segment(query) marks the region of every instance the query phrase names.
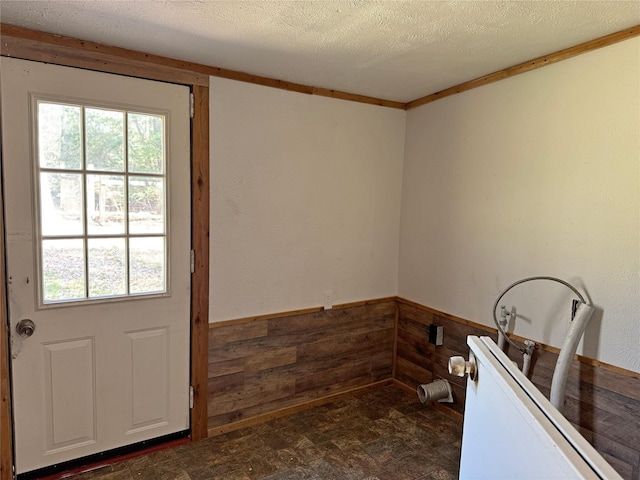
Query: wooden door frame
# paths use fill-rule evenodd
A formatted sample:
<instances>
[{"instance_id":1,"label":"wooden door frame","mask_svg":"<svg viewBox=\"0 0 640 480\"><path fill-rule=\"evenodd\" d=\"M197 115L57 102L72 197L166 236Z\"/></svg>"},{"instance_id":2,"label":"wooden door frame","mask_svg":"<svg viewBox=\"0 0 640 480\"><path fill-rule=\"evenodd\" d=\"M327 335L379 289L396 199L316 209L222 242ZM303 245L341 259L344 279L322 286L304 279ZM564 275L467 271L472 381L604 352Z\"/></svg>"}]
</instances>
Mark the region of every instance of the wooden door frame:
<instances>
[{"instance_id":1,"label":"wooden door frame","mask_svg":"<svg viewBox=\"0 0 640 480\"><path fill-rule=\"evenodd\" d=\"M13 477L13 448L11 400L10 393L9 358L8 328L6 296L4 222L4 199L0 194L0 225L2 229L0 236L0 346L0 480L7 480Z\"/></svg>"},{"instance_id":2,"label":"wooden door frame","mask_svg":"<svg viewBox=\"0 0 640 480\"><path fill-rule=\"evenodd\" d=\"M209 154L209 75L198 71L189 63L143 53L45 33L10 25L2 24L0 28L1 46L0 55L141 78L181 84L190 87L194 97L194 116L191 123L191 244L195 254L195 269L191 279L191 313L190 317L191 337L191 384L194 390L194 402L190 417L192 441L207 438L207 377L208 343L209 275L209 209L210 205ZM0 244L0 303L0 480L13 479L13 461L11 399L9 376L9 349L4 244L4 219L0 212L0 224L2 231Z\"/></svg>"}]
</instances>

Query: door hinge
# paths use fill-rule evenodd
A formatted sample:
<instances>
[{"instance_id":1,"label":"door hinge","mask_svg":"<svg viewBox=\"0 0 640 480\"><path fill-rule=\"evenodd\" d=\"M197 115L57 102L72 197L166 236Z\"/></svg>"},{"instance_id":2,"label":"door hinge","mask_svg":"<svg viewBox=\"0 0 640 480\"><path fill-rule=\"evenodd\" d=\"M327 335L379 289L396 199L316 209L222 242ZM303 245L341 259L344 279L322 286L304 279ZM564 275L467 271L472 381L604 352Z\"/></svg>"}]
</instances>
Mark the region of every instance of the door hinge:
<instances>
[{"instance_id":1,"label":"door hinge","mask_svg":"<svg viewBox=\"0 0 640 480\"><path fill-rule=\"evenodd\" d=\"M195 98L193 93L190 93L190 118L194 118L195 110Z\"/></svg>"},{"instance_id":2,"label":"door hinge","mask_svg":"<svg viewBox=\"0 0 640 480\"><path fill-rule=\"evenodd\" d=\"M189 387L189 408L192 409L194 408L194 388L191 384Z\"/></svg>"},{"instance_id":3,"label":"door hinge","mask_svg":"<svg viewBox=\"0 0 640 480\"><path fill-rule=\"evenodd\" d=\"M190 252L190 272L193 274L195 271L195 252L196 251L192 250Z\"/></svg>"}]
</instances>

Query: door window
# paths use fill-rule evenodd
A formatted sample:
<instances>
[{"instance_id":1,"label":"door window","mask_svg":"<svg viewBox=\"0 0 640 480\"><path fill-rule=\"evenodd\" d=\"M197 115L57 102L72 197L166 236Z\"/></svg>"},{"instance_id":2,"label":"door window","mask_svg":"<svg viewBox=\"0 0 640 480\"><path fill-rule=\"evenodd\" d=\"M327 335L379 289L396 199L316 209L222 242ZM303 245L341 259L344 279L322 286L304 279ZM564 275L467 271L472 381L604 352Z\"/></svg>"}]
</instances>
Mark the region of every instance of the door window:
<instances>
[{"instance_id":1,"label":"door window","mask_svg":"<svg viewBox=\"0 0 640 480\"><path fill-rule=\"evenodd\" d=\"M167 293L167 238L166 115L35 98L36 175L37 195L36 213L40 301L42 305L91 300Z\"/></svg>"}]
</instances>

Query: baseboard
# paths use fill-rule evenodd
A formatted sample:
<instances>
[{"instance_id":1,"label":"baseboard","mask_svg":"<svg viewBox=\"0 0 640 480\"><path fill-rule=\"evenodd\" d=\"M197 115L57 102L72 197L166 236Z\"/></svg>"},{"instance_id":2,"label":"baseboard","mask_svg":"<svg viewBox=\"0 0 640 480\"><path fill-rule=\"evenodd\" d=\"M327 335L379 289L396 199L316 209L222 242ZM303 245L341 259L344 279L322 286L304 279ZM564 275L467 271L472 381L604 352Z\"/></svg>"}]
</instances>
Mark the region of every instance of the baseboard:
<instances>
[{"instance_id":1,"label":"baseboard","mask_svg":"<svg viewBox=\"0 0 640 480\"><path fill-rule=\"evenodd\" d=\"M364 386L348 390L316 399L293 406L281 409L217 427L208 429L208 436L211 437L220 435L237 430L261 424L277 418L279 418L326 404L355 393L373 390L392 385L402 390L409 396L418 396L415 389L395 379L391 378ZM437 410L459 421L462 421L463 416L457 412L438 402L433 402L432 407Z\"/></svg>"},{"instance_id":2,"label":"baseboard","mask_svg":"<svg viewBox=\"0 0 640 480\"><path fill-rule=\"evenodd\" d=\"M334 394L319 398L289 407L284 408L231 423L208 429L208 436L210 437L219 435L244 428L261 424L274 419L279 418L329 403L338 399L358 392L362 392L376 389L394 384L395 380L391 378L367 385L347 390Z\"/></svg>"}]
</instances>

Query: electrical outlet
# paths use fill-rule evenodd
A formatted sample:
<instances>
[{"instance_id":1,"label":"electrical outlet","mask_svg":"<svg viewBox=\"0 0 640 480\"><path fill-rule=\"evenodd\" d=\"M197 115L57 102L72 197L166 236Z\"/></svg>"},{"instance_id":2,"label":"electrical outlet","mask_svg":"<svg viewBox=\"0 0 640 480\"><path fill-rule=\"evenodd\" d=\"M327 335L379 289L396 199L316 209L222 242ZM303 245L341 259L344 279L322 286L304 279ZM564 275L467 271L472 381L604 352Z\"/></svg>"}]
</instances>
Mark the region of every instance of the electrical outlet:
<instances>
[{"instance_id":1,"label":"electrical outlet","mask_svg":"<svg viewBox=\"0 0 640 480\"><path fill-rule=\"evenodd\" d=\"M332 295L332 291L329 290L324 292L323 299L324 310L328 310L332 309L333 304Z\"/></svg>"}]
</instances>

